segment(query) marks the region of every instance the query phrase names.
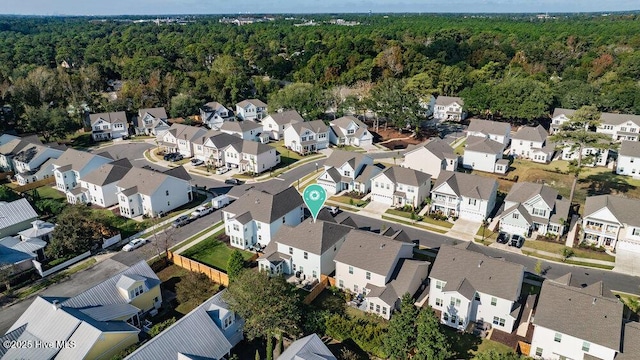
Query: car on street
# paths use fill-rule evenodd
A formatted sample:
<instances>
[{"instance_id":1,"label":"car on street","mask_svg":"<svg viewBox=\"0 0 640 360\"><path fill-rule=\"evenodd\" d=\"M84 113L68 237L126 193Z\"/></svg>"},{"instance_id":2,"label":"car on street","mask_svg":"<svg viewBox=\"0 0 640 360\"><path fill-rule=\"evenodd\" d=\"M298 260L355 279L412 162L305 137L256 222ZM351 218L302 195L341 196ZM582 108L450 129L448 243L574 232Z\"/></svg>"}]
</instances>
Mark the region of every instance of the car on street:
<instances>
[{"instance_id":1,"label":"car on street","mask_svg":"<svg viewBox=\"0 0 640 360\"><path fill-rule=\"evenodd\" d=\"M508 233L504 232L499 232L498 236L496 240L498 243L503 244L507 244L509 241L510 237Z\"/></svg>"},{"instance_id":2,"label":"car on street","mask_svg":"<svg viewBox=\"0 0 640 360\"><path fill-rule=\"evenodd\" d=\"M524 241L524 237L521 236L516 234L513 234L509 243L509 246L520 248L523 246Z\"/></svg>"},{"instance_id":3,"label":"car on street","mask_svg":"<svg viewBox=\"0 0 640 360\"><path fill-rule=\"evenodd\" d=\"M183 215L174 220L173 224L172 222L172 227L177 228L186 225L190 222L190 219L188 215Z\"/></svg>"},{"instance_id":4,"label":"car on street","mask_svg":"<svg viewBox=\"0 0 640 360\"><path fill-rule=\"evenodd\" d=\"M217 175L221 175L229 171L229 170L230 169L225 166L221 167L220 167L216 169L216 173Z\"/></svg>"},{"instance_id":5,"label":"car on street","mask_svg":"<svg viewBox=\"0 0 640 360\"><path fill-rule=\"evenodd\" d=\"M144 245L147 241L146 239L137 238L132 240L128 243L122 248L123 251L128 252L138 248Z\"/></svg>"},{"instance_id":6,"label":"car on street","mask_svg":"<svg viewBox=\"0 0 640 360\"><path fill-rule=\"evenodd\" d=\"M190 214L190 220L194 220L209 214L215 210L215 209L211 207L199 206Z\"/></svg>"},{"instance_id":7,"label":"car on street","mask_svg":"<svg viewBox=\"0 0 640 360\"><path fill-rule=\"evenodd\" d=\"M243 182L238 179L234 178L230 178L225 180L225 184L236 185L241 185L242 183Z\"/></svg>"},{"instance_id":8,"label":"car on street","mask_svg":"<svg viewBox=\"0 0 640 360\"><path fill-rule=\"evenodd\" d=\"M190 161L193 166L199 166L204 164L204 161L200 159L194 158L192 158L191 161Z\"/></svg>"}]
</instances>

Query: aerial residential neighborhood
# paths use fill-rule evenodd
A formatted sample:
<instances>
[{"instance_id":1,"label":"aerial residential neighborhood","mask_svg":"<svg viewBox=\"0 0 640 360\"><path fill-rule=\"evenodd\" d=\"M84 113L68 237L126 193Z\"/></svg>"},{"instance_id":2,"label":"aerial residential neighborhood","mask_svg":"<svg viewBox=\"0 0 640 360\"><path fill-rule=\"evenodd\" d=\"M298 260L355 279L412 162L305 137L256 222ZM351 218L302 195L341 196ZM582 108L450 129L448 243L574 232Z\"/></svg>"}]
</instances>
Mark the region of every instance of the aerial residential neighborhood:
<instances>
[{"instance_id":1,"label":"aerial residential neighborhood","mask_svg":"<svg viewBox=\"0 0 640 360\"><path fill-rule=\"evenodd\" d=\"M624 3L598 4L604 12L559 0L552 11L539 4L443 3L435 10L422 4L347 3L245 4L148 4L113 0L110 13L92 2L73 8L66 4L8 4L0 18L0 359L133 359L300 360L331 359L623 360L640 358L640 109L638 100L640 12Z\"/></svg>"}]
</instances>

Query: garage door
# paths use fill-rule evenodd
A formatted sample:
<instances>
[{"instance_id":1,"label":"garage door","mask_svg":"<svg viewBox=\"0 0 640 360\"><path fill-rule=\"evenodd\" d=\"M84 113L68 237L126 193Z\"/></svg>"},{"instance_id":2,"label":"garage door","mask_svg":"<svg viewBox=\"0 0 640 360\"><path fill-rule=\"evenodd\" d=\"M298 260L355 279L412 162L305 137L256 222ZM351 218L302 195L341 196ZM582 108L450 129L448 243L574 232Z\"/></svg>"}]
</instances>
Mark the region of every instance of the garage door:
<instances>
[{"instance_id":1,"label":"garage door","mask_svg":"<svg viewBox=\"0 0 640 360\"><path fill-rule=\"evenodd\" d=\"M502 224L501 222L500 227L500 231L503 231L510 234L515 234L523 236L526 236L528 232L528 229L508 224Z\"/></svg>"},{"instance_id":2,"label":"garage door","mask_svg":"<svg viewBox=\"0 0 640 360\"><path fill-rule=\"evenodd\" d=\"M483 214L467 211L462 210L461 212L460 210L460 218L466 219L468 220L481 222L484 218Z\"/></svg>"},{"instance_id":3,"label":"garage door","mask_svg":"<svg viewBox=\"0 0 640 360\"><path fill-rule=\"evenodd\" d=\"M371 199L375 202L383 203L384 204L391 205L393 204L393 200L391 196L387 196L379 194L372 194Z\"/></svg>"},{"instance_id":4,"label":"garage door","mask_svg":"<svg viewBox=\"0 0 640 360\"><path fill-rule=\"evenodd\" d=\"M616 253L615 266L614 270L616 271L625 273L637 276L640 276L640 245L624 241L619 241L617 245Z\"/></svg>"}]
</instances>

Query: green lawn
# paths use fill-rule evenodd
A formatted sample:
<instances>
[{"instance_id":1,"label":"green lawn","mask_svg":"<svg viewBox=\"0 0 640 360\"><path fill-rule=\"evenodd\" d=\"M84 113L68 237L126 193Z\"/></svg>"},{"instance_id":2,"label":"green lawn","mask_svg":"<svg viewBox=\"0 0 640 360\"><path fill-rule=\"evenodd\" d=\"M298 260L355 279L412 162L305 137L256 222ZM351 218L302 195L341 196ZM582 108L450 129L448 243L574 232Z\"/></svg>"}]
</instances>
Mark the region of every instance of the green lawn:
<instances>
[{"instance_id":1,"label":"green lawn","mask_svg":"<svg viewBox=\"0 0 640 360\"><path fill-rule=\"evenodd\" d=\"M57 200L60 199L66 201L66 196L62 193L56 189L48 185L34 189L38 192L40 198L46 199L44 198Z\"/></svg>"},{"instance_id":2,"label":"green lawn","mask_svg":"<svg viewBox=\"0 0 640 360\"><path fill-rule=\"evenodd\" d=\"M525 242L524 246L532 249L554 253L559 254L566 246L562 243L555 243L544 241L534 241L530 240ZM615 257L610 255L603 252L598 252L577 248L572 248L575 257L592 259L615 262Z\"/></svg>"},{"instance_id":3,"label":"green lawn","mask_svg":"<svg viewBox=\"0 0 640 360\"><path fill-rule=\"evenodd\" d=\"M452 228L453 224L447 221L433 219L427 216L420 216L416 214L416 219L419 219L418 224L422 222L447 228ZM394 215L403 217L411 220L411 213L405 211L394 209L387 209L386 213Z\"/></svg>"},{"instance_id":4,"label":"green lawn","mask_svg":"<svg viewBox=\"0 0 640 360\"><path fill-rule=\"evenodd\" d=\"M226 272L227 262L229 257L234 250L221 241L217 240L218 235L212 235L183 252L181 255L195 260ZM241 251L244 259L247 260L251 258L253 254L245 251Z\"/></svg>"},{"instance_id":5,"label":"green lawn","mask_svg":"<svg viewBox=\"0 0 640 360\"><path fill-rule=\"evenodd\" d=\"M571 258L563 263L581 266L602 269L611 270L615 267L612 266L595 264L577 261L571 260ZM523 250L522 253L526 255L541 259L552 261L561 262L561 259L547 256L541 255L535 252Z\"/></svg>"},{"instance_id":6,"label":"green lawn","mask_svg":"<svg viewBox=\"0 0 640 360\"><path fill-rule=\"evenodd\" d=\"M289 149L284 146L284 141L277 141L279 142L270 143L269 145L275 148L280 153L282 162L288 165L299 160L303 158L303 156Z\"/></svg>"},{"instance_id":7,"label":"green lawn","mask_svg":"<svg viewBox=\"0 0 640 360\"><path fill-rule=\"evenodd\" d=\"M458 155L462 155L464 154L464 150L466 143L466 141L462 141L454 150L454 153Z\"/></svg>"},{"instance_id":8,"label":"green lawn","mask_svg":"<svg viewBox=\"0 0 640 360\"><path fill-rule=\"evenodd\" d=\"M342 195L344 196L334 196L329 198L329 200L342 203L345 204L360 207L365 206L369 202L358 199Z\"/></svg>"},{"instance_id":9,"label":"green lawn","mask_svg":"<svg viewBox=\"0 0 640 360\"><path fill-rule=\"evenodd\" d=\"M140 231L145 229L151 225L148 221L138 222L132 219L126 218L115 214L111 211L106 209L91 209L95 216L103 221L111 227L116 229L120 231L123 238L125 238L135 234Z\"/></svg>"},{"instance_id":10,"label":"green lawn","mask_svg":"<svg viewBox=\"0 0 640 360\"><path fill-rule=\"evenodd\" d=\"M195 235L179 243L175 246L170 249L170 251L174 251L187 245L192 242L196 240L200 237L204 235L216 227L221 225L224 222L220 221L213 225L209 227L208 227ZM212 235L216 237L221 235L224 234L225 229L223 228L221 229Z\"/></svg>"},{"instance_id":11,"label":"green lawn","mask_svg":"<svg viewBox=\"0 0 640 360\"><path fill-rule=\"evenodd\" d=\"M499 233L498 232L494 232L485 228L481 226L478 230L476 234L478 236L482 237L483 235L483 229L484 231L484 235L485 241L489 240L487 241L495 242Z\"/></svg>"},{"instance_id":12,"label":"green lawn","mask_svg":"<svg viewBox=\"0 0 640 360\"><path fill-rule=\"evenodd\" d=\"M435 232L443 234L448 232L447 230L443 230L438 228L434 228L427 225L424 225L419 222L407 221L400 220L388 216L382 215L382 219L390 221L407 225L411 225L416 227Z\"/></svg>"},{"instance_id":13,"label":"green lawn","mask_svg":"<svg viewBox=\"0 0 640 360\"><path fill-rule=\"evenodd\" d=\"M362 148L349 145L343 145L345 146L341 146L335 147L335 148L340 150L354 152L366 152L366 150L362 149Z\"/></svg>"}]
</instances>

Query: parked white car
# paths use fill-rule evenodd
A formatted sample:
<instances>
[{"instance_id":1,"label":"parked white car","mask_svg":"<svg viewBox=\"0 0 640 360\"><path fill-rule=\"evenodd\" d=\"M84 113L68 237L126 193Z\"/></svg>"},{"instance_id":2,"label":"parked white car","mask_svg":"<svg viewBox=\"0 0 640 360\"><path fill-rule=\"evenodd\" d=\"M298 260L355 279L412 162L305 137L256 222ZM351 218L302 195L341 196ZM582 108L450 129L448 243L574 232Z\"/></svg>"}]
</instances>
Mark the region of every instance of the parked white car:
<instances>
[{"instance_id":1,"label":"parked white car","mask_svg":"<svg viewBox=\"0 0 640 360\"><path fill-rule=\"evenodd\" d=\"M122 250L128 252L138 248L144 245L147 241L146 239L137 238L132 240L122 248Z\"/></svg>"},{"instance_id":2,"label":"parked white car","mask_svg":"<svg viewBox=\"0 0 640 360\"><path fill-rule=\"evenodd\" d=\"M193 166L199 166L204 164L204 161L200 159L194 158L192 159L190 160L192 161L190 161Z\"/></svg>"},{"instance_id":3,"label":"parked white car","mask_svg":"<svg viewBox=\"0 0 640 360\"><path fill-rule=\"evenodd\" d=\"M221 175L229 171L229 168L225 167L221 167L217 169L216 168L216 173L217 175Z\"/></svg>"}]
</instances>

